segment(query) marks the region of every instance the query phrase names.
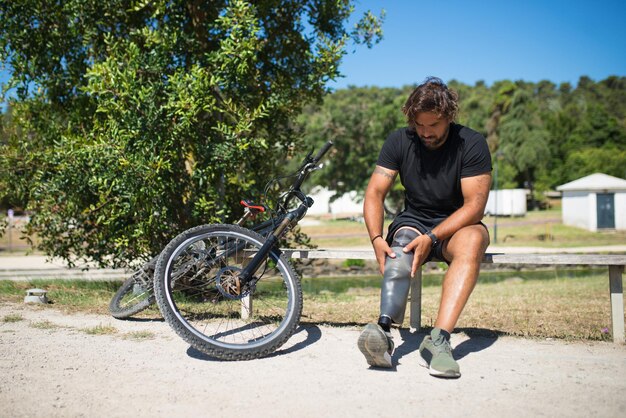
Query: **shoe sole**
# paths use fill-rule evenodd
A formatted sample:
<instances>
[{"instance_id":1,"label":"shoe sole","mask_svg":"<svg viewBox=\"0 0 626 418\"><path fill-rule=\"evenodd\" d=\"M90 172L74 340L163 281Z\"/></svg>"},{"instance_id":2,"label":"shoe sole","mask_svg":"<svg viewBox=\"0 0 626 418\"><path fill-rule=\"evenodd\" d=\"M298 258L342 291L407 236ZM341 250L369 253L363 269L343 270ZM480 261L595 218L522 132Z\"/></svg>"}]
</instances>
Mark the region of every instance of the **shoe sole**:
<instances>
[{"instance_id":1,"label":"shoe sole","mask_svg":"<svg viewBox=\"0 0 626 418\"><path fill-rule=\"evenodd\" d=\"M366 328L361 334L358 341L358 348L365 357L368 364L373 367L390 368L392 367L392 359L390 354L388 351L388 345L386 337L380 338L380 334L377 330L373 330Z\"/></svg>"},{"instance_id":2,"label":"shoe sole","mask_svg":"<svg viewBox=\"0 0 626 418\"><path fill-rule=\"evenodd\" d=\"M437 377L450 378L458 378L462 375L460 372L450 371L451 370L445 371L440 371L432 368L421 355L421 352L418 361L419 365L428 369L430 375Z\"/></svg>"}]
</instances>

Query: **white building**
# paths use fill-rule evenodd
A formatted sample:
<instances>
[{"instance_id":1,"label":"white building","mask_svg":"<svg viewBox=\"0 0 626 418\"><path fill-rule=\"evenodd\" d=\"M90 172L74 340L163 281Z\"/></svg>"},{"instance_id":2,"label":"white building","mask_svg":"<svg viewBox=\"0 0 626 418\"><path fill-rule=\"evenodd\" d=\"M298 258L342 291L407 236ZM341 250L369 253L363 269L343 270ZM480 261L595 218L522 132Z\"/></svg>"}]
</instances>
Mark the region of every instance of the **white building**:
<instances>
[{"instance_id":1,"label":"white building","mask_svg":"<svg viewBox=\"0 0 626 418\"><path fill-rule=\"evenodd\" d=\"M501 216L525 216L527 212L527 193L525 189L500 189L498 190L491 190L489 193L488 199L485 210L485 214Z\"/></svg>"},{"instance_id":2,"label":"white building","mask_svg":"<svg viewBox=\"0 0 626 418\"><path fill-rule=\"evenodd\" d=\"M319 186L316 186L309 195L314 199L314 205L308 210L307 214L317 216L332 215L332 217L357 216L362 216L363 208L362 198L358 198L356 191L349 192L344 194L332 202L330 200L335 192Z\"/></svg>"},{"instance_id":3,"label":"white building","mask_svg":"<svg viewBox=\"0 0 626 418\"><path fill-rule=\"evenodd\" d=\"M607 229L626 230L626 180L600 173L596 173L557 187L562 193L562 219L564 224L579 227L593 231Z\"/></svg>"}]
</instances>

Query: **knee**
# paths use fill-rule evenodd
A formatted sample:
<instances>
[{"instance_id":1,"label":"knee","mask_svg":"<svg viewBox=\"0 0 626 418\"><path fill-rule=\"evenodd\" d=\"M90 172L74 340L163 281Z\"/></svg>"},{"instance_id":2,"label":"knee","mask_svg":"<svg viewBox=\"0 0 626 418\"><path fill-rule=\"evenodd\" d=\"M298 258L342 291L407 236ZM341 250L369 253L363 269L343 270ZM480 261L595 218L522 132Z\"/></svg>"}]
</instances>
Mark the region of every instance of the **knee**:
<instances>
[{"instance_id":1,"label":"knee","mask_svg":"<svg viewBox=\"0 0 626 418\"><path fill-rule=\"evenodd\" d=\"M461 258L466 262L481 262L485 252L490 242L488 230L481 225L473 225L470 227L466 227L459 231L449 240L446 251L452 260Z\"/></svg>"},{"instance_id":2,"label":"knee","mask_svg":"<svg viewBox=\"0 0 626 418\"><path fill-rule=\"evenodd\" d=\"M467 244L471 251L475 251L477 252L484 253L490 242L489 234L486 228L478 226L467 231Z\"/></svg>"}]
</instances>

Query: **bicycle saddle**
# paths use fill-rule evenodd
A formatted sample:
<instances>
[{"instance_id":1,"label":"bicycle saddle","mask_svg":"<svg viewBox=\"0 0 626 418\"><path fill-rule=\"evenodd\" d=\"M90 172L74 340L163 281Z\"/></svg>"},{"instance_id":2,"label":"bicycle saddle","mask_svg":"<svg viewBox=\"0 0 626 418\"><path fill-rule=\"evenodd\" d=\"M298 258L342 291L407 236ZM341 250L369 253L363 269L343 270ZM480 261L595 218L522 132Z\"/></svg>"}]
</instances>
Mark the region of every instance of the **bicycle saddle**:
<instances>
[{"instance_id":1,"label":"bicycle saddle","mask_svg":"<svg viewBox=\"0 0 626 418\"><path fill-rule=\"evenodd\" d=\"M245 207L248 208L251 212L255 213L259 213L264 212L267 210L266 206L262 205L257 205L252 201L247 199L243 199L239 202Z\"/></svg>"}]
</instances>

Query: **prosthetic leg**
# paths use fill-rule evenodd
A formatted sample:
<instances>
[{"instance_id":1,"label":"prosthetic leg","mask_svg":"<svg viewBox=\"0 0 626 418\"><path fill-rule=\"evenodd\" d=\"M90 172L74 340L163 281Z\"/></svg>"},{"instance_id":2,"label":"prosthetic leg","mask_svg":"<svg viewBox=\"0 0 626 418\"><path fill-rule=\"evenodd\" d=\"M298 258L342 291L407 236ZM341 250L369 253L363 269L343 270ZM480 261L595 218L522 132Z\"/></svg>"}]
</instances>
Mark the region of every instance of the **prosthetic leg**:
<instances>
[{"instance_id":1,"label":"prosthetic leg","mask_svg":"<svg viewBox=\"0 0 626 418\"><path fill-rule=\"evenodd\" d=\"M394 236L391 247L396 255L396 258L387 257L385 263L385 269L381 291L380 316L378 322L382 329L388 332L392 323L401 324L403 321L407 302L411 279L410 274L414 256L413 252L405 253L402 251L403 247L420 235L414 230L405 228L397 231Z\"/></svg>"},{"instance_id":2,"label":"prosthetic leg","mask_svg":"<svg viewBox=\"0 0 626 418\"><path fill-rule=\"evenodd\" d=\"M391 368L393 364L392 357L394 345L390 329L392 323L402 323L406 306L411 279L410 274L414 256L412 252L405 254L401 249L419 235L416 231L407 228L398 230L395 234L391 247L396 254L395 258L387 257L385 263L385 270L381 292L380 316L377 324L368 324L360 335L358 342L359 349L365 357L368 364L375 367Z\"/></svg>"}]
</instances>

